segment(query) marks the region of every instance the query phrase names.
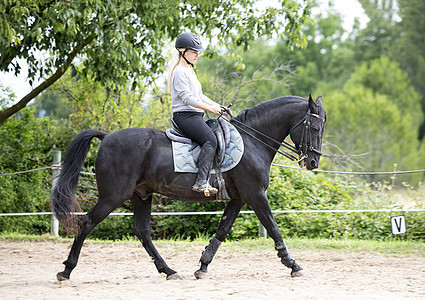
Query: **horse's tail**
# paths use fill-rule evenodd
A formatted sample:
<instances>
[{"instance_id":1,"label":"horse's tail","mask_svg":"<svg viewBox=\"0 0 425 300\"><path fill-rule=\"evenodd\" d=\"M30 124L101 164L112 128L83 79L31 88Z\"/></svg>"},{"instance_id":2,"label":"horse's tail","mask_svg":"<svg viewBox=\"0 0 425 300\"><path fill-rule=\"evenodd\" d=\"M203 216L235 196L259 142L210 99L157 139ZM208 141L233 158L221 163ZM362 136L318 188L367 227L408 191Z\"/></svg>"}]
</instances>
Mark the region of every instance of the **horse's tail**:
<instances>
[{"instance_id":1,"label":"horse's tail","mask_svg":"<svg viewBox=\"0 0 425 300\"><path fill-rule=\"evenodd\" d=\"M65 227L67 228L72 225L75 225L75 218L73 212L80 208L75 196L79 175L90 147L91 140L95 137L102 140L107 134L97 130L85 130L78 134L71 143L66 152L64 158L64 160L58 180L51 194L52 206L53 211L58 220L65 223Z\"/></svg>"}]
</instances>

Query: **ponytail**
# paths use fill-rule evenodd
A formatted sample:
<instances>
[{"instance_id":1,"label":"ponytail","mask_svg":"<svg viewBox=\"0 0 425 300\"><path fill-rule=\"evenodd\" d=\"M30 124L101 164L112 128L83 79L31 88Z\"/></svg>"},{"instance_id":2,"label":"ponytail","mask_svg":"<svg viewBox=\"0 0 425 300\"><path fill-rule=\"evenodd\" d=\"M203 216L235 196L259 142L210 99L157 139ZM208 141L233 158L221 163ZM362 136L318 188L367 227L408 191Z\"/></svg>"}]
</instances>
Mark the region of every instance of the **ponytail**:
<instances>
[{"instance_id":1,"label":"ponytail","mask_svg":"<svg viewBox=\"0 0 425 300\"><path fill-rule=\"evenodd\" d=\"M168 81L168 91L171 95L171 90L172 78L174 70L179 63L181 59L182 55L182 54L179 50L178 53L176 53L171 61L169 68Z\"/></svg>"}]
</instances>

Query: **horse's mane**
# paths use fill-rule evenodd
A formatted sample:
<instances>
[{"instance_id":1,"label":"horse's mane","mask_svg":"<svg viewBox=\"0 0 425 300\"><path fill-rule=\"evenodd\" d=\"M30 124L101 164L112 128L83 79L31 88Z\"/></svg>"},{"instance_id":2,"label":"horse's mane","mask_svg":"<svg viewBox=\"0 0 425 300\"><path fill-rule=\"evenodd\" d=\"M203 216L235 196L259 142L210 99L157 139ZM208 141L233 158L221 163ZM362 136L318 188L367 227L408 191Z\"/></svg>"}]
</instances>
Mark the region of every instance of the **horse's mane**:
<instances>
[{"instance_id":1,"label":"horse's mane","mask_svg":"<svg viewBox=\"0 0 425 300\"><path fill-rule=\"evenodd\" d=\"M236 118L240 121L243 122L252 117L259 114L261 115L268 114L272 111L279 108L283 105L287 105L288 104L305 102L308 99L297 96L283 96L278 98L277 98L266 101L249 108L245 109L240 112Z\"/></svg>"}]
</instances>

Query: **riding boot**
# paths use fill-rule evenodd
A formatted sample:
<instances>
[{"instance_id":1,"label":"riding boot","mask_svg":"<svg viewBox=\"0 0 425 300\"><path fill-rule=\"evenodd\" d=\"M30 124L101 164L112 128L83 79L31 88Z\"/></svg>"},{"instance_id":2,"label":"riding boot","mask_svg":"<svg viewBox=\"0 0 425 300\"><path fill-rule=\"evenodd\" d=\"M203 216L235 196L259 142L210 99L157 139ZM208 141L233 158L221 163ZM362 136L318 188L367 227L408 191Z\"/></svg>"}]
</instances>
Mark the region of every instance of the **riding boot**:
<instances>
[{"instance_id":1,"label":"riding boot","mask_svg":"<svg viewBox=\"0 0 425 300\"><path fill-rule=\"evenodd\" d=\"M192 188L195 191L199 192L203 192L208 197L210 193L212 194L217 194L217 189L211 186L208 182L209 174L212 168L215 151L211 145L210 141L206 141L202 146L198 161L198 171L196 181Z\"/></svg>"}]
</instances>

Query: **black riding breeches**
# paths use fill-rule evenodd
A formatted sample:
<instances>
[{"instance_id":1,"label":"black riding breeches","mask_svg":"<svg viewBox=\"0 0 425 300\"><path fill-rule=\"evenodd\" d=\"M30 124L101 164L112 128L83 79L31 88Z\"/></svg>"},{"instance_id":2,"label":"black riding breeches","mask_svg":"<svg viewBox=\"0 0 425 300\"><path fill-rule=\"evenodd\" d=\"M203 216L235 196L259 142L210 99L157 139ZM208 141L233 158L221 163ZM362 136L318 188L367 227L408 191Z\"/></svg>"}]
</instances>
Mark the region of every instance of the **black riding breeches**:
<instances>
[{"instance_id":1,"label":"black riding breeches","mask_svg":"<svg viewBox=\"0 0 425 300\"><path fill-rule=\"evenodd\" d=\"M192 140L197 142L202 146L205 142L209 141L214 150L217 148L217 142L216 137L214 133L211 129L205 122L203 118L203 113L191 112L178 112L173 114L173 118L175 122L181 130L186 136Z\"/></svg>"}]
</instances>

